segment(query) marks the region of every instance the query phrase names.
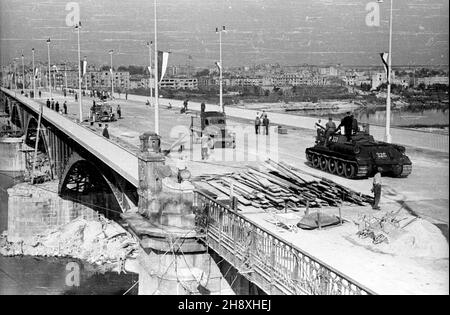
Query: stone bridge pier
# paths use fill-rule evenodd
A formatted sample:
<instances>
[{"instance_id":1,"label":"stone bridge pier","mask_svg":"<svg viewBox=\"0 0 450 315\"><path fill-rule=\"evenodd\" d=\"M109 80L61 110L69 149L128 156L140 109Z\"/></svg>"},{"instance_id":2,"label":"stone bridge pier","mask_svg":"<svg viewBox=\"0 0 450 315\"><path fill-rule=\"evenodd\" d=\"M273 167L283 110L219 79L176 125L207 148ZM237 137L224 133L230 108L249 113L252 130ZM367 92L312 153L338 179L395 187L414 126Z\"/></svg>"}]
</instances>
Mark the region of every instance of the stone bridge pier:
<instances>
[{"instance_id":1,"label":"stone bridge pier","mask_svg":"<svg viewBox=\"0 0 450 315\"><path fill-rule=\"evenodd\" d=\"M165 165L165 158L160 151L160 138L155 134L143 134L141 138L141 152L139 156L139 205L137 214L124 214L123 216L140 238L146 253L139 258L139 294L144 295L161 294L165 295L208 294L233 294L232 290L224 279L219 269L203 244L199 242L195 222L195 216L193 209L194 186L188 181L178 182L169 167Z\"/></svg>"}]
</instances>

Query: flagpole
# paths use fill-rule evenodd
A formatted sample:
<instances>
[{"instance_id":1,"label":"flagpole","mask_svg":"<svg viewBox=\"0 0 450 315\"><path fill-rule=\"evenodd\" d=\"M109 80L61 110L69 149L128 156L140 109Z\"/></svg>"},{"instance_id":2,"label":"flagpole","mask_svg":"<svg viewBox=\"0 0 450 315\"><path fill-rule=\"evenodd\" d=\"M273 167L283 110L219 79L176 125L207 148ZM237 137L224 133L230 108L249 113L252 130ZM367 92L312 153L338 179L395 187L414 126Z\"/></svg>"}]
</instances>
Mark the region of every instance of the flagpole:
<instances>
[{"instance_id":1,"label":"flagpole","mask_svg":"<svg viewBox=\"0 0 450 315\"><path fill-rule=\"evenodd\" d=\"M64 68L65 72L64 76L65 74L65 90L67 94L68 85L67 87L67 60L64 65L65 66Z\"/></svg>"},{"instance_id":2,"label":"flagpole","mask_svg":"<svg viewBox=\"0 0 450 315\"><path fill-rule=\"evenodd\" d=\"M52 97L52 93L51 78L51 74L50 57L50 44L51 42L50 37L47 41L48 51L48 72L49 70L48 80L50 96L50 100Z\"/></svg>"},{"instance_id":3,"label":"flagpole","mask_svg":"<svg viewBox=\"0 0 450 315\"><path fill-rule=\"evenodd\" d=\"M391 82L392 74L392 47L393 25L393 4L394 0L390 0L390 16L389 44L388 67L388 72L387 77L388 83L387 90L387 94L386 117L386 132L385 139L387 143L391 143L392 140L390 132L391 120Z\"/></svg>"},{"instance_id":4,"label":"flagpole","mask_svg":"<svg viewBox=\"0 0 450 315\"><path fill-rule=\"evenodd\" d=\"M149 81L150 97L150 101L152 101L153 95L151 80L152 78L152 47L151 47L153 42L151 41L147 43L147 45L149 49Z\"/></svg>"},{"instance_id":5,"label":"flagpole","mask_svg":"<svg viewBox=\"0 0 450 315\"><path fill-rule=\"evenodd\" d=\"M24 60L24 55L22 51L22 58L21 56L22 60L22 90L25 90L25 75Z\"/></svg>"},{"instance_id":6,"label":"flagpole","mask_svg":"<svg viewBox=\"0 0 450 315\"><path fill-rule=\"evenodd\" d=\"M114 98L114 80L113 63L113 55L114 51L112 50L109 51L109 52L111 59L111 72L110 70L111 77L111 98Z\"/></svg>"},{"instance_id":7,"label":"flagpole","mask_svg":"<svg viewBox=\"0 0 450 315\"><path fill-rule=\"evenodd\" d=\"M32 69L33 87L33 98L36 98L36 82L35 65L35 50L36 49L32 48Z\"/></svg>"},{"instance_id":8,"label":"flagpole","mask_svg":"<svg viewBox=\"0 0 450 315\"><path fill-rule=\"evenodd\" d=\"M79 105L79 119L81 124L83 121L82 101L81 96L82 98L82 93L81 88L82 90L81 84L82 86L81 73L81 54L80 39L80 35L81 21L78 22L80 23L76 26L78 33L78 60L79 80L79 89L78 93L79 93L78 97Z\"/></svg>"},{"instance_id":9,"label":"flagpole","mask_svg":"<svg viewBox=\"0 0 450 315\"><path fill-rule=\"evenodd\" d=\"M157 0L154 0L154 25L155 39L154 37L155 45L155 133L159 135L160 132L159 127L159 104L158 75L158 56L157 35Z\"/></svg>"}]
</instances>

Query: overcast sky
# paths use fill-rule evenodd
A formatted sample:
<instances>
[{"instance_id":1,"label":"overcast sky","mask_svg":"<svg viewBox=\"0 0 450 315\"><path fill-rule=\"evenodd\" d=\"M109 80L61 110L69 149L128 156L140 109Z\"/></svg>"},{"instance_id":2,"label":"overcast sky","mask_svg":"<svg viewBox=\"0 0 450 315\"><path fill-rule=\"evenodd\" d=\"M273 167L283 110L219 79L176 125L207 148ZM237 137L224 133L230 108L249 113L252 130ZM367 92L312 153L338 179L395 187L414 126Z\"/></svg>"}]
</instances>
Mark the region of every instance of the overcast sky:
<instances>
[{"instance_id":1,"label":"overcast sky","mask_svg":"<svg viewBox=\"0 0 450 315\"><path fill-rule=\"evenodd\" d=\"M171 64L186 64L190 55L192 65L211 67L218 58L218 37L215 33L216 26L226 25L228 33L223 35L224 66L250 65L257 63L277 63L294 65L306 63L314 64L377 65L381 63L378 53L388 49L388 36L389 0L385 0L381 7L381 27L368 27L365 21L367 0L159 0L158 13L159 49L171 51ZM132 64L143 65L148 62L148 52L145 42L153 39L153 0L80 0L82 28L81 40L82 54L91 62L108 64L109 60L108 50L113 49L118 53L114 58L115 64ZM31 48L35 47L37 59L47 60L47 49L45 41L49 36L52 40L52 59L58 62L77 60L77 37L72 28L66 26L66 0L0 0L0 58L3 65L24 53L28 61L31 56ZM408 65L448 64L448 46L449 0L395 0L393 59L394 64Z\"/></svg>"}]
</instances>

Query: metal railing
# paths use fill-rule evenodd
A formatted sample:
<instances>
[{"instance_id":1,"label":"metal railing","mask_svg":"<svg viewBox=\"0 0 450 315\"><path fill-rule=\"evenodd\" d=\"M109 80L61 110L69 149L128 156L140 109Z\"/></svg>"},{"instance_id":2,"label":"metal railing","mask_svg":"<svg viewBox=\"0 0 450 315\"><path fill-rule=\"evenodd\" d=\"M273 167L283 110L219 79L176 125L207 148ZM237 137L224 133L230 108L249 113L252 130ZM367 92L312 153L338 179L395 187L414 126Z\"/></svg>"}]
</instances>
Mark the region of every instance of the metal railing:
<instances>
[{"instance_id":1,"label":"metal railing","mask_svg":"<svg viewBox=\"0 0 450 315\"><path fill-rule=\"evenodd\" d=\"M361 285L319 260L303 252L291 244L279 238L263 228L258 226L244 217L199 191L194 191L194 204L199 232L203 235L206 245L216 252L237 269L239 273L258 286L268 294L307 295L371 295L375 293Z\"/></svg>"}]
</instances>

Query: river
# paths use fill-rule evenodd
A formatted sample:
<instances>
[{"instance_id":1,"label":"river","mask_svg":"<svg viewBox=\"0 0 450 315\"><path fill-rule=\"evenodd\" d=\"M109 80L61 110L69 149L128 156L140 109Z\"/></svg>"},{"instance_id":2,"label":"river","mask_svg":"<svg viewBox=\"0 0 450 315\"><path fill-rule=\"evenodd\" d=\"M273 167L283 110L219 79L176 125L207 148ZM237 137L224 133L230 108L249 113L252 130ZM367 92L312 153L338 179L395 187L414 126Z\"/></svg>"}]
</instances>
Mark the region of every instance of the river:
<instances>
[{"instance_id":1,"label":"river","mask_svg":"<svg viewBox=\"0 0 450 315\"><path fill-rule=\"evenodd\" d=\"M77 260L72 259L26 257L4 257L0 255L0 295L118 295L122 295L138 281L138 275L134 274L120 275L116 273L107 273L103 274L96 271L94 267L90 265ZM15 184L14 174L0 172L0 233L7 230L8 210L8 196L6 190ZM72 280L71 273L73 266L80 269L80 277L79 286L72 286L68 285L67 279ZM137 294L137 285L136 287L127 294ZM69 271L65 269L69 267Z\"/></svg>"},{"instance_id":2,"label":"river","mask_svg":"<svg viewBox=\"0 0 450 315\"><path fill-rule=\"evenodd\" d=\"M418 109L414 110L407 108L404 109L396 109L391 111L391 125L394 127L403 127L448 126L449 124L449 109ZM386 112L384 108L364 108L353 111L355 118L362 123L368 123L372 125L377 125L384 126L386 122ZM306 110L291 112L289 114L322 118L326 120L328 117L332 117L335 121L339 121L344 116L347 110L343 109L339 110Z\"/></svg>"}]
</instances>

